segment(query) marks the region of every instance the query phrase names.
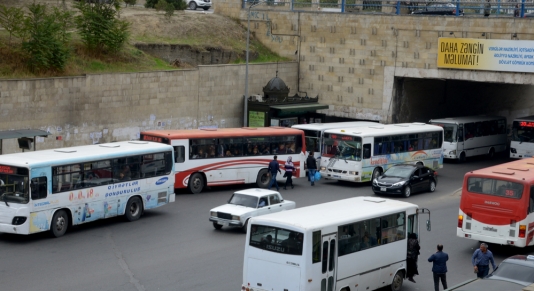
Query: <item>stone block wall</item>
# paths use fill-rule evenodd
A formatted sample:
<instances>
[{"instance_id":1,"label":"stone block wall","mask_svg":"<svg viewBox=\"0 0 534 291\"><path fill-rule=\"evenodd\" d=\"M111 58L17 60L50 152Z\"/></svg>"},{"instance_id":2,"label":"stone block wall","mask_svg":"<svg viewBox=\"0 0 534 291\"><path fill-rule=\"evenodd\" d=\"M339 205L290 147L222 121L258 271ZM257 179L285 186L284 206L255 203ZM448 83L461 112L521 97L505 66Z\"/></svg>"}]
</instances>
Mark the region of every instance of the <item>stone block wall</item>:
<instances>
[{"instance_id":1,"label":"stone block wall","mask_svg":"<svg viewBox=\"0 0 534 291\"><path fill-rule=\"evenodd\" d=\"M47 138L37 140L36 144L37 150L70 146L126 140L137 139L140 131L156 129L178 129L197 128L201 126L234 127L242 127L243 119L245 73L246 69L245 65L217 65L215 66L199 66L198 69L131 73L101 74L60 78L38 79L0 80L0 130L23 129L40 129L48 131L51 135ZM260 93L269 80L279 71L279 75L291 89L291 94L297 94L297 62L287 63L249 64L249 94ZM16 139L3 140L3 153L20 152Z\"/></svg>"}]
</instances>

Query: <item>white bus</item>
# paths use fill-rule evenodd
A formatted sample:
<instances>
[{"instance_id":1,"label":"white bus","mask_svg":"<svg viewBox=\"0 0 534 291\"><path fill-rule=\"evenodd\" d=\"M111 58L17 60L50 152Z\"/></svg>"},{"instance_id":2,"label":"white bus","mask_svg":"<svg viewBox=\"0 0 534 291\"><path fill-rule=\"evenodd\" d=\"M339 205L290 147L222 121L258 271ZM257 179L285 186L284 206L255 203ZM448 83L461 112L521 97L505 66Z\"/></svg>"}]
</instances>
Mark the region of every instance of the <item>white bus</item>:
<instances>
[{"instance_id":1,"label":"white bus","mask_svg":"<svg viewBox=\"0 0 534 291\"><path fill-rule=\"evenodd\" d=\"M505 151L508 143L506 130L507 122L505 117L497 116L487 116L482 115L478 116L458 117L451 118L433 119L428 123L440 126L444 128L443 156L448 159L457 159L462 163L469 157L480 155L487 155L492 157L497 153Z\"/></svg>"},{"instance_id":2,"label":"white bus","mask_svg":"<svg viewBox=\"0 0 534 291\"><path fill-rule=\"evenodd\" d=\"M392 165L402 163L419 163L433 169L443 168L443 160L441 146L443 139L443 128L422 123L404 123L402 124L379 124L372 126L341 129L333 129L325 131L323 151L319 169L322 177L329 179L357 182L366 182L378 177Z\"/></svg>"},{"instance_id":3,"label":"white bus","mask_svg":"<svg viewBox=\"0 0 534 291\"><path fill-rule=\"evenodd\" d=\"M139 219L144 210L159 207L175 200L173 162L173 148L168 145L139 141L131 141L83 146L0 155L0 233L10 233L26 235L50 230L53 236L58 237L63 235L70 226L120 215L124 215L130 222Z\"/></svg>"},{"instance_id":4,"label":"white bus","mask_svg":"<svg viewBox=\"0 0 534 291\"><path fill-rule=\"evenodd\" d=\"M242 291L288 290L311 291L325 291L374 290L390 285L392 290L400 290L406 273L407 242L408 234L419 233L418 214L423 213L430 215L429 211L414 204L395 200L371 197L356 197L252 218L248 227L244 256L243 279ZM427 230L430 230L430 220L427 220Z\"/></svg>"},{"instance_id":5,"label":"white bus","mask_svg":"<svg viewBox=\"0 0 534 291\"><path fill-rule=\"evenodd\" d=\"M510 143L510 158L519 158L534 157L534 116L527 116L514 119L512 126L512 139Z\"/></svg>"}]
</instances>

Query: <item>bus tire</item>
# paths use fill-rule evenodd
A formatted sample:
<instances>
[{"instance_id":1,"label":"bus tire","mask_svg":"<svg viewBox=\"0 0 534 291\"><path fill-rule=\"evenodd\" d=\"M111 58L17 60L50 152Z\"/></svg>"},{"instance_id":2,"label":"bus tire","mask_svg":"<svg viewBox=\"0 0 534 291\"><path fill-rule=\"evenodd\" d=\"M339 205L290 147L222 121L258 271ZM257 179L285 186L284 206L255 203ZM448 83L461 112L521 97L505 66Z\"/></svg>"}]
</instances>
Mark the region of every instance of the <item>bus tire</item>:
<instances>
[{"instance_id":1,"label":"bus tire","mask_svg":"<svg viewBox=\"0 0 534 291\"><path fill-rule=\"evenodd\" d=\"M201 192L203 190L204 186L204 178L202 174L198 173L195 173L190 176L188 185L189 191L193 194L197 194Z\"/></svg>"},{"instance_id":2,"label":"bus tire","mask_svg":"<svg viewBox=\"0 0 534 291\"><path fill-rule=\"evenodd\" d=\"M246 234L247 233L248 223L250 219L251 218L247 219L241 230L242 230L242 232Z\"/></svg>"},{"instance_id":3,"label":"bus tire","mask_svg":"<svg viewBox=\"0 0 534 291\"><path fill-rule=\"evenodd\" d=\"M404 275L404 272L402 271L398 271L395 275L392 282L391 286L391 290L394 291L400 291L402 287Z\"/></svg>"},{"instance_id":4,"label":"bus tire","mask_svg":"<svg viewBox=\"0 0 534 291\"><path fill-rule=\"evenodd\" d=\"M139 197L135 196L136 197L131 197L128 201L126 205L125 214L126 219L131 222L138 220L140 218L143 211L143 207L141 199Z\"/></svg>"},{"instance_id":5,"label":"bus tire","mask_svg":"<svg viewBox=\"0 0 534 291\"><path fill-rule=\"evenodd\" d=\"M436 184L434 180L432 180L430 181L429 192L434 192L436 189Z\"/></svg>"},{"instance_id":6,"label":"bus tire","mask_svg":"<svg viewBox=\"0 0 534 291\"><path fill-rule=\"evenodd\" d=\"M213 227L217 230L218 230L222 229L222 225L218 224L217 222L213 222Z\"/></svg>"},{"instance_id":7,"label":"bus tire","mask_svg":"<svg viewBox=\"0 0 534 291\"><path fill-rule=\"evenodd\" d=\"M374 169L373 172L371 181L373 181L373 180L378 178L382 173L382 169L378 167Z\"/></svg>"},{"instance_id":8,"label":"bus tire","mask_svg":"<svg viewBox=\"0 0 534 291\"><path fill-rule=\"evenodd\" d=\"M257 177L256 184L258 188L267 188L269 184L270 178L270 176L268 176L268 169L263 169L261 170L260 170Z\"/></svg>"},{"instance_id":9,"label":"bus tire","mask_svg":"<svg viewBox=\"0 0 534 291\"><path fill-rule=\"evenodd\" d=\"M491 147L488 153L488 157L491 159L495 157L495 150L492 146L492 149Z\"/></svg>"},{"instance_id":10,"label":"bus tire","mask_svg":"<svg viewBox=\"0 0 534 291\"><path fill-rule=\"evenodd\" d=\"M57 238L63 236L66 232L68 228L69 222L69 218L67 213L63 210L60 210L56 211L53 217L51 226L50 230L52 235Z\"/></svg>"},{"instance_id":11,"label":"bus tire","mask_svg":"<svg viewBox=\"0 0 534 291\"><path fill-rule=\"evenodd\" d=\"M406 198L410 197L411 193L411 187L407 185L403 190L403 196Z\"/></svg>"},{"instance_id":12,"label":"bus tire","mask_svg":"<svg viewBox=\"0 0 534 291\"><path fill-rule=\"evenodd\" d=\"M464 163L466 161L466 157L465 152L462 152L459 157L459 161L460 163Z\"/></svg>"}]
</instances>

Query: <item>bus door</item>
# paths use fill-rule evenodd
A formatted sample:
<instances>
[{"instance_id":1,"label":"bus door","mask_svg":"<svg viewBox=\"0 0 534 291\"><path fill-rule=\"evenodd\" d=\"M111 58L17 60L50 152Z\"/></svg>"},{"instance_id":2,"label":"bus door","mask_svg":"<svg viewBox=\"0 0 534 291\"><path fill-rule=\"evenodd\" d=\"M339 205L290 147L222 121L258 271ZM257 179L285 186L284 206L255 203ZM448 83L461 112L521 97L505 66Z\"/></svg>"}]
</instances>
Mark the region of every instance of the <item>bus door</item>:
<instances>
[{"instance_id":1,"label":"bus door","mask_svg":"<svg viewBox=\"0 0 534 291\"><path fill-rule=\"evenodd\" d=\"M336 242L337 236L334 232L334 234L324 235L322 238L322 267L321 284L321 291L335 291L336 273L336 267L337 261L336 259L337 255Z\"/></svg>"},{"instance_id":2,"label":"bus door","mask_svg":"<svg viewBox=\"0 0 534 291\"><path fill-rule=\"evenodd\" d=\"M464 149L464 129L463 124L458 124L457 137L457 142L456 155L459 159L459 157L461 153Z\"/></svg>"}]
</instances>

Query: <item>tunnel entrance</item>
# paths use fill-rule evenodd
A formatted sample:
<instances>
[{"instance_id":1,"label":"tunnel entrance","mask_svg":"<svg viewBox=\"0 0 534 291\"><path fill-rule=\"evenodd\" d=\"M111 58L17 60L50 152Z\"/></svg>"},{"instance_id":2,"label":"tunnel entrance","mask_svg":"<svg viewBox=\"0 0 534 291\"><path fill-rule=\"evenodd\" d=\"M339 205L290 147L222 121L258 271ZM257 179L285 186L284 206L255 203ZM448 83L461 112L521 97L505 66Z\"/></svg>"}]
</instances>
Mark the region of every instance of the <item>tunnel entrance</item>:
<instances>
[{"instance_id":1,"label":"tunnel entrance","mask_svg":"<svg viewBox=\"0 0 534 291\"><path fill-rule=\"evenodd\" d=\"M436 118L476 115L484 114L506 116L510 125L513 118L534 114L534 85L511 84L488 82L480 82L445 79L429 79L402 77L395 77L395 84L393 94L393 108L391 118L394 123L409 122L427 122L431 119Z\"/></svg>"}]
</instances>

